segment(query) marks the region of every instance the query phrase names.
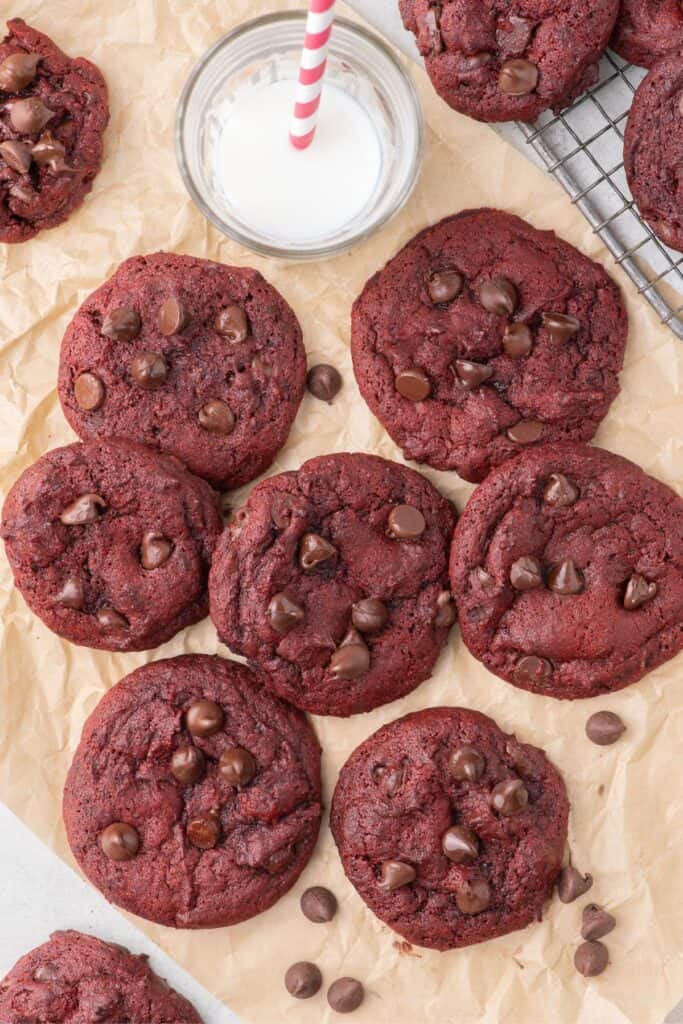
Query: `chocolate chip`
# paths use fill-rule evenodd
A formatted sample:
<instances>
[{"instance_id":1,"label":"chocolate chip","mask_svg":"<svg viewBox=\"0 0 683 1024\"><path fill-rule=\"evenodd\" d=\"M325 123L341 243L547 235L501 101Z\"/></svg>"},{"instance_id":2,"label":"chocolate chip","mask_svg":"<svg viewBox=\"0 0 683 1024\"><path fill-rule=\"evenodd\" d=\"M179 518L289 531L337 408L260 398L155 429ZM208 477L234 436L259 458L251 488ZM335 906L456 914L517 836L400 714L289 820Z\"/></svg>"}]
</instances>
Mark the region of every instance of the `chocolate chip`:
<instances>
[{"instance_id":1,"label":"chocolate chip","mask_svg":"<svg viewBox=\"0 0 683 1024\"><path fill-rule=\"evenodd\" d=\"M493 368L489 365L467 360L456 360L455 365L457 376L467 389L474 389L478 387L492 376L493 372Z\"/></svg>"},{"instance_id":2,"label":"chocolate chip","mask_svg":"<svg viewBox=\"0 0 683 1024\"><path fill-rule=\"evenodd\" d=\"M468 915L476 915L487 909L490 903L491 897L490 885L483 877L476 876L469 879L464 879L457 888L455 896L456 903L461 912Z\"/></svg>"},{"instance_id":3,"label":"chocolate chip","mask_svg":"<svg viewBox=\"0 0 683 1024\"><path fill-rule=\"evenodd\" d=\"M455 299L461 293L463 285L463 279L461 274L454 270L444 270L446 271L435 272L430 275L428 281L428 290L431 301L435 304L444 304L449 303Z\"/></svg>"},{"instance_id":4,"label":"chocolate chip","mask_svg":"<svg viewBox=\"0 0 683 1024\"><path fill-rule=\"evenodd\" d=\"M411 865L397 860L390 860L382 863L381 868L381 880L380 884L382 888L392 891L412 883L416 877L416 871Z\"/></svg>"},{"instance_id":5,"label":"chocolate chip","mask_svg":"<svg viewBox=\"0 0 683 1024\"><path fill-rule=\"evenodd\" d=\"M531 444L539 440L543 432L543 424L535 420L522 420L507 429L507 435L509 439L515 443L522 445Z\"/></svg>"},{"instance_id":6,"label":"chocolate chip","mask_svg":"<svg viewBox=\"0 0 683 1024\"><path fill-rule=\"evenodd\" d=\"M322 985L322 975L318 967L312 963L303 961L292 964L285 973L285 986L290 995L299 999L306 999L315 995L320 989Z\"/></svg>"},{"instance_id":7,"label":"chocolate chip","mask_svg":"<svg viewBox=\"0 0 683 1024\"><path fill-rule=\"evenodd\" d=\"M127 618L111 607L107 606L103 606L97 611L96 616L98 622L103 629L107 631L115 631L125 629L129 624Z\"/></svg>"},{"instance_id":8,"label":"chocolate chip","mask_svg":"<svg viewBox=\"0 0 683 1024\"><path fill-rule=\"evenodd\" d=\"M347 1013L354 1012L362 1003L364 999L364 987L358 980L348 977L337 979L330 987L327 993L327 999L330 1006L336 1013Z\"/></svg>"},{"instance_id":9,"label":"chocolate chip","mask_svg":"<svg viewBox=\"0 0 683 1024\"><path fill-rule=\"evenodd\" d=\"M608 711L602 711L592 714L587 720L585 728L586 734L589 740L597 745L604 746L610 745L618 741L625 731L626 727L621 718L615 713Z\"/></svg>"},{"instance_id":10,"label":"chocolate chip","mask_svg":"<svg viewBox=\"0 0 683 1024\"><path fill-rule=\"evenodd\" d=\"M61 522L66 525L86 525L91 524L98 520L106 506L105 500L100 495L93 493L87 493L82 495L65 508L60 515Z\"/></svg>"},{"instance_id":11,"label":"chocolate chip","mask_svg":"<svg viewBox=\"0 0 683 1024\"><path fill-rule=\"evenodd\" d=\"M164 336L168 337L180 333L187 325L189 321L189 315L184 305L175 297L170 297L163 302L159 310L158 319L158 325L160 333Z\"/></svg>"},{"instance_id":12,"label":"chocolate chip","mask_svg":"<svg viewBox=\"0 0 683 1024\"><path fill-rule=\"evenodd\" d=\"M319 400L331 403L342 388L342 378L336 368L328 364L320 364L312 367L308 372L306 380L308 391Z\"/></svg>"},{"instance_id":13,"label":"chocolate chip","mask_svg":"<svg viewBox=\"0 0 683 1024\"><path fill-rule=\"evenodd\" d=\"M398 393L408 400L415 402L422 401L428 397L431 391L430 381L424 371L419 368L413 367L398 374L395 379L395 386Z\"/></svg>"},{"instance_id":14,"label":"chocolate chip","mask_svg":"<svg viewBox=\"0 0 683 1024\"><path fill-rule=\"evenodd\" d=\"M388 518L388 526L390 535L397 539L416 539L423 533L426 527L426 521L420 510L407 504L402 504L393 507Z\"/></svg>"},{"instance_id":15,"label":"chocolate chip","mask_svg":"<svg viewBox=\"0 0 683 1024\"><path fill-rule=\"evenodd\" d=\"M476 834L470 829L464 826L452 826L442 835L442 849L447 858L457 864L470 862L477 857L479 850L479 843Z\"/></svg>"},{"instance_id":16,"label":"chocolate chip","mask_svg":"<svg viewBox=\"0 0 683 1024\"><path fill-rule=\"evenodd\" d=\"M229 785L241 788L249 784L255 776L257 768L255 759L249 751L240 747L232 747L224 751L221 755L219 763L220 772Z\"/></svg>"},{"instance_id":17,"label":"chocolate chip","mask_svg":"<svg viewBox=\"0 0 683 1024\"><path fill-rule=\"evenodd\" d=\"M562 596L575 595L581 593L585 587L585 583L583 575L572 559L567 559L552 568L548 574L547 583L550 590Z\"/></svg>"},{"instance_id":18,"label":"chocolate chip","mask_svg":"<svg viewBox=\"0 0 683 1024\"><path fill-rule=\"evenodd\" d=\"M248 319L245 311L240 306L232 305L219 310L214 323L216 332L232 343L239 343L243 341L247 338L249 331Z\"/></svg>"},{"instance_id":19,"label":"chocolate chip","mask_svg":"<svg viewBox=\"0 0 683 1024\"><path fill-rule=\"evenodd\" d=\"M370 665L370 653L359 632L354 627L350 628L331 658L329 664L329 671L338 678L348 680L355 679L366 673Z\"/></svg>"},{"instance_id":20,"label":"chocolate chip","mask_svg":"<svg viewBox=\"0 0 683 1024\"><path fill-rule=\"evenodd\" d=\"M186 715L186 723L188 730L192 735L205 738L215 735L221 728L224 721L224 713L218 704L210 700L202 699L192 704L188 709Z\"/></svg>"},{"instance_id":21,"label":"chocolate chip","mask_svg":"<svg viewBox=\"0 0 683 1024\"><path fill-rule=\"evenodd\" d=\"M551 680L553 672L552 664L545 658L532 655L525 655L520 658L516 664L513 675L515 682L524 685L537 686L541 686L547 683Z\"/></svg>"},{"instance_id":22,"label":"chocolate chip","mask_svg":"<svg viewBox=\"0 0 683 1024\"><path fill-rule=\"evenodd\" d=\"M388 622L389 612L385 604L377 598L367 598L355 603L352 607L352 625L362 633L372 634L382 630Z\"/></svg>"},{"instance_id":23,"label":"chocolate chip","mask_svg":"<svg viewBox=\"0 0 683 1024\"><path fill-rule=\"evenodd\" d=\"M583 908L581 934L584 939L588 941L593 941L601 939L613 931L616 926L616 921L614 917L596 904L588 904Z\"/></svg>"},{"instance_id":24,"label":"chocolate chip","mask_svg":"<svg viewBox=\"0 0 683 1024\"><path fill-rule=\"evenodd\" d=\"M177 780L183 783L195 783L203 776L205 769L205 759L201 750L194 746L180 746L173 752L171 763L171 772Z\"/></svg>"},{"instance_id":25,"label":"chocolate chip","mask_svg":"<svg viewBox=\"0 0 683 1024\"><path fill-rule=\"evenodd\" d=\"M507 355L514 359L519 359L524 357L530 353L533 347L533 341L530 329L524 323L513 323L506 326L503 338L503 347Z\"/></svg>"},{"instance_id":26,"label":"chocolate chip","mask_svg":"<svg viewBox=\"0 0 683 1024\"><path fill-rule=\"evenodd\" d=\"M82 583L76 579L67 579L59 592L54 599L54 603L73 610L82 610L84 603L84 589Z\"/></svg>"},{"instance_id":27,"label":"chocolate chip","mask_svg":"<svg viewBox=\"0 0 683 1024\"><path fill-rule=\"evenodd\" d=\"M504 62L501 66L498 81L500 90L509 96L519 96L526 95L534 91L537 86L539 78L539 68L529 61L521 58L516 58Z\"/></svg>"},{"instance_id":28,"label":"chocolate chip","mask_svg":"<svg viewBox=\"0 0 683 1024\"><path fill-rule=\"evenodd\" d=\"M305 616L304 610L287 596L283 591L274 595L268 606L268 616L272 628L279 634L286 634L303 620Z\"/></svg>"},{"instance_id":29,"label":"chocolate chip","mask_svg":"<svg viewBox=\"0 0 683 1024\"><path fill-rule=\"evenodd\" d=\"M383 788L385 795L391 798L396 794L402 785L405 773L405 763L390 769L383 765L376 766L372 771L372 776L374 781Z\"/></svg>"},{"instance_id":30,"label":"chocolate chip","mask_svg":"<svg viewBox=\"0 0 683 1024\"><path fill-rule=\"evenodd\" d=\"M161 532L157 530L149 530L143 536L140 551L140 560L144 569L151 571L163 566L169 559L174 549L172 542Z\"/></svg>"},{"instance_id":31,"label":"chocolate chip","mask_svg":"<svg viewBox=\"0 0 683 1024\"><path fill-rule=\"evenodd\" d=\"M495 811L503 816L511 816L520 812L527 806L529 797L528 792L521 779L505 779L496 785L491 792L491 806Z\"/></svg>"},{"instance_id":32,"label":"chocolate chip","mask_svg":"<svg viewBox=\"0 0 683 1024\"><path fill-rule=\"evenodd\" d=\"M328 541L323 537L314 533L307 533L302 537L299 548L299 560L301 567L305 570L311 570L334 557L337 553L336 548Z\"/></svg>"},{"instance_id":33,"label":"chocolate chip","mask_svg":"<svg viewBox=\"0 0 683 1024\"><path fill-rule=\"evenodd\" d=\"M123 307L112 309L105 317L101 329L101 334L115 341L126 342L131 341L139 335L141 328L141 318L135 310Z\"/></svg>"},{"instance_id":34,"label":"chocolate chip","mask_svg":"<svg viewBox=\"0 0 683 1024\"><path fill-rule=\"evenodd\" d=\"M464 79L475 77L478 72L483 68L489 65L494 59L494 54L489 51L481 51L474 54L460 56L457 63L457 71L459 78Z\"/></svg>"},{"instance_id":35,"label":"chocolate chip","mask_svg":"<svg viewBox=\"0 0 683 1024\"><path fill-rule=\"evenodd\" d=\"M450 628L456 620L456 611L452 595L447 591L442 591L437 598L437 613L433 623L436 628Z\"/></svg>"},{"instance_id":36,"label":"chocolate chip","mask_svg":"<svg viewBox=\"0 0 683 1024\"><path fill-rule=\"evenodd\" d=\"M227 403L218 399L211 399L202 406L198 413L198 419L201 427L209 433L226 436L232 432L235 422L235 415Z\"/></svg>"},{"instance_id":37,"label":"chocolate chip","mask_svg":"<svg viewBox=\"0 0 683 1024\"><path fill-rule=\"evenodd\" d=\"M515 285L505 277L495 277L482 283L479 288L479 298L482 305L488 312L502 316L514 314L518 304L518 294Z\"/></svg>"},{"instance_id":38,"label":"chocolate chip","mask_svg":"<svg viewBox=\"0 0 683 1024\"><path fill-rule=\"evenodd\" d=\"M48 166L56 173L73 170L65 161L65 147L59 140L55 139L50 131L46 131L40 137L31 150L33 160L40 166Z\"/></svg>"},{"instance_id":39,"label":"chocolate chip","mask_svg":"<svg viewBox=\"0 0 683 1024\"><path fill-rule=\"evenodd\" d=\"M568 904L585 894L591 887L593 883L593 876L587 873L584 877L573 865L568 865L562 869L559 875L557 883L558 893L561 902Z\"/></svg>"},{"instance_id":40,"label":"chocolate chip","mask_svg":"<svg viewBox=\"0 0 683 1024\"><path fill-rule=\"evenodd\" d=\"M552 340L559 342L565 342L578 333L580 329L580 321L575 317L557 313L544 313L542 317L544 327L547 329Z\"/></svg>"},{"instance_id":41,"label":"chocolate chip","mask_svg":"<svg viewBox=\"0 0 683 1024\"><path fill-rule=\"evenodd\" d=\"M574 963L577 971L585 977L593 977L601 974L607 967L609 960L608 950L601 942L595 941L583 942L576 950L574 958Z\"/></svg>"},{"instance_id":42,"label":"chocolate chip","mask_svg":"<svg viewBox=\"0 0 683 1024\"><path fill-rule=\"evenodd\" d=\"M12 127L21 134L39 134L55 113L50 109L37 97L29 97L24 99L17 100L8 105Z\"/></svg>"},{"instance_id":43,"label":"chocolate chip","mask_svg":"<svg viewBox=\"0 0 683 1024\"><path fill-rule=\"evenodd\" d=\"M542 566L539 560L532 556L523 556L513 563L510 570L510 580L512 587L519 591L525 591L536 588L542 584L543 580Z\"/></svg>"},{"instance_id":44,"label":"chocolate chip","mask_svg":"<svg viewBox=\"0 0 683 1024\"><path fill-rule=\"evenodd\" d=\"M623 603L625 610L635 610L644 604L652 600L658 594L658 585L654 582L649 582L640 574L633 574L627 584Z\"/></svg>"},{"instance_id":45,"label":"chocolate chip","mask_svg":"<svg viewBox=\"0 0 683 1024\"><path fill-rule=\"evenodd\" d=\"M462 745L451 752L448 762L449 773L455 780L474 782L481 778L485 769L485 758L476 748L470 745Z\"/></svg>"},{"instance_id":46,"label":"chocolate chip","mask_svg":"<svg viewBox=\"0 0 683 1024\"><path fill-rule=\"evenodd\" d=\"M159 353L146 351L135 356L130 366L130 375L135 384L145 390L155 390L163 386L168 376L168 366L163 356Z\"/></svg>"},{"instance_id":47,"label":"chocolate chip","mask_svg":"<svg viewBox=\"0 0 683 1024\"><path fill-rule=\"evenodd\" d=\"M573 505L579 497L579 489L567 477L560 473L554 473L549 476L545 486L543 496L546 503L554 507L562 508Z\"/></svg>"},{"instance_id":48,"label":"chocolate chip","mask_svg":"<svg viewBox=\"0 0 683 1024\"><path fill-rule=\"evenodd\" d=\"M12 169L21 174L26 173L30 168L32 161L31 149L23 142L16 140L10 140L0 144L0 155L7 165Z\"/></svg>"},{"instance_id":49,"label":"chocolate chip","mask_svg":"<svg viewBox=\"0 0 683 1024\"><path fill-rule=\"evenodd\" d=\"M79 407L85 411L94 411L101 407L103 403L105 395L105 388L103 382L94 374L90 372L83 372L74 380L74 393L75 399Z\"/></svg>"},{"instance_id":50,"label":"chocolate chip","mask_svg":"<svg viewBox=\"0 0 683 1024\"><path fill-rule=\"evenodd\" d=\"M214 848L218 843L220 836L220 826L216 818L212 816L201 816L193 819L187 824L186 834L190 843L197 848L203 850L208 850Z\"/></svg>"},{"instance_id":51,"label":"chocolate chip","mask_svg":"<svg viewBox=\"0 0 683 1024\"><path fill-rule=\"evenodd\" d=\"M100 834L99 841L103 853L111 860L118 862L124 862L132 860L139 850L140 840L138 832L129 824L121 822L114 822L106 827Z\"/></svg>"},{"instance_id":52,"label":"chocolate chip","mask_svg":"<svg viewBox=\"0 0 683 1024\"><path fill-rule=\"evenodd\" d=\"M38 64L41 58L39 54L19 53L11 54L0 63L0 91L16 93L21 91L32 82L35 77Z\"/></svg>"},{"instance_id":53,"label":"chocolate chip","mask_svg":"<svg viewBox=\"0 0 683 1024\"><path fill-rule=\"evenodd\" d=\"M48 962L37 967L33 974L33 980L40 983L48 983L55 980L59 977L59 971L56 965Z\"/></svg>"},{"instance_id":54,"label":"chocolate chip","mask_svg":"<svg viewBox=\"0 0 683 1024\"><path fill-rule=\"evenodd\" d=\"M314 886L305 890L301 897L300 902L301 909L305 917L313 923L327 923L333 919L337 911L338 906L336 898L332 892L326 888L319 886Z\"/></svg>"}]
</instances>

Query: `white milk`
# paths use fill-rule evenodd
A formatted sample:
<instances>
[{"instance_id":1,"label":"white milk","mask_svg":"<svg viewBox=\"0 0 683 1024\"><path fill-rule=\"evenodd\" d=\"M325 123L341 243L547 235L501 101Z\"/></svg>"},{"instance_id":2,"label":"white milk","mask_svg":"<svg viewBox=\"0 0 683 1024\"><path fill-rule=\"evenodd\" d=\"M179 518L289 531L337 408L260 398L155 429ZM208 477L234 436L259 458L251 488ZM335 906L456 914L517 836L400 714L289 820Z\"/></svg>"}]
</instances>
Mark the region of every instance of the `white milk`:
<instances>
[{"instance_id":1,"label":"white milk","mask_svg":"<svg viewBox=\"0 0 683 1024\"><path fill-rule=\"evenodd\" d=\"M358 102L338 87L325 83L318 125L312 145L306 150L298 150L290 143L288 133L294 100L295 82L286 80L275 82L241 93L220 114L225 119L215 149L215 175L235 215L250 229L284 243L309 241L339 231L359 214L373 194L381 169L381 148L373 123Z\"/></svg>"}]
</instances>

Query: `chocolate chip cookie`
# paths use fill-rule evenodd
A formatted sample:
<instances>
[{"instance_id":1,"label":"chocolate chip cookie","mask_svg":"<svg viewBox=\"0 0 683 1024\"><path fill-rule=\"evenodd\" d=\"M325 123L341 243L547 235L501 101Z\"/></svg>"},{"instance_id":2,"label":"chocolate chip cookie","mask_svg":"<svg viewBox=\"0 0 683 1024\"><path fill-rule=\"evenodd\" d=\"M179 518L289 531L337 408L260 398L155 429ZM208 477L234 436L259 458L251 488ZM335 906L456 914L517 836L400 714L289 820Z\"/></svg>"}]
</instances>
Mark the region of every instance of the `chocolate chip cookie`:
<instances>
[{"instance_id":1,"label":"chocolate chip cookie","mask_svg":"<svg viewBox=\"0 0 683 1024\"><path fill-rule=\"evenodd\" d=\"M149 445L181 459L191 471L226 490L244 484L265 470L286 440L305 388L306 362L299 323L284 299L257 271L176 254L158 253L129 259L83 303L68 328L62 343L58 385L62 408L73 429L83 438L120 436Z\"/></svg>"},{"instance_id":2,"label":"chocolate chip cookie","mask_svg":"<svg viewBox=\"0 0 683 1024\"><path fill-rule=\"evenodd\" d=\"M683 253L683 126L683 52L660 59L652 68L637 90L629 115L625 136L624 157L627 179L640 213L654 232L665 244Z\"/></svg>"},{"instance_id":3,"label":"chocolate chip cookie","mask_svg":"<svg viewBox=\"0 0 683 1024\"><path fill-rule=\"evenodd\" d=\"M352 310L352 353L355 373L362 396L407 457L440 469L454 469L467 480L480 481L491 468L536 443L563 440L590 440L618 391L627 331L626 313L618 288L602 267L550 232L541 232L517 217L494 209L464 211L422 231L367 283Z\"/></svg>"},{"instance_id":4,"label":"chocolate chip cookie","mask_svg":"<svg viewBox=\"0 0 683 1024\"><path fill-rule=\"evenodd\" d=\"M442 950L471 945L527 926L540 918L560 869L567 835L568 801L562 778L540 750L502 732L493 720L471 709L439 707L412 713L379 729L355 750L341 770L332 802L331 827L346 874L369 908L410 943Z\"/></svg>"},{"instance_id":5,"label":"chocolate chip cookie","mask_svg":"<svg viewBox=\"0 0 683 1024\"><path fill-rule=\"evenodd\" d=\"M489 122L516 120L532 122L546 109L562 110L598 80L598 63L610 37L618 11L619 0L566 0L562 2L541 0L398 0L405 27L413 32L435 89L451 107L478 120Z\"/></svg>"},{"instance_id":6,"label":"chocolate chip cookie","mask_svg":"<svg viewBox=\"0 0 683 1024\"><path fill-rule=\"evenodd\" d=\"M10 491L2 512L2 534L16 584L30 608L56 634L83 646L118 651L146 650L160 645L181 629L203 618L208 610L207 581L210 558L222 527L216 495L206 483L189 473L177 460L160 456L143 446L119 440L78 443L50 451L25 471Z\"/></svg>"},{"instance_id":7,"label":"chocolate chip cookie","mask_svg":"<svg viewBox=\"0 0 683 1024\"><path fill-rule=\"evenodd\" d=\"M48 941L22 957L0 984L0 1020L5 1024L37 1024L46 1020L53 1024L87 1024L128 1021L143 1024L201 1024L201 1019L190 1003L151 970L145 955L134 955L123 947L73 930L54 932Z\"/></svg>"},{"instance_id":8,"label":"chocolate chip cookie","mask_svg":"<svg viewBox=\"0 0 683 1024\"><path fill-rule=\"evenodd\" d=\"M83 202L101 165L103 152L103 134L109 119L107 86L98 68L85 59L67 57L52 40L18 18L8 21L8 34L0 43L0 241L7 243L23 242L45 229L63 222Z\"/></svg>"},{"instance_id":9,"label":"chocolate chip cookie","mask_svg":"<svg viewBox=\"0 0 683 1024\"><path fill-rule=\"evenodd\" d=\"M456 616L447 583L447 560L454 519L453 508L423 476L403 466L366 454L339 454L310 459L298 471L279 474L258 485L217 548L210 576L211 614L222 641L262 670L263 684L298 707L318 714L346 716L373 708L406 694L429 676Z\"/></svg>"},{"instance_id":10,"label":"chocolate chip cookie","mask_svg":"<svg viewBox=\"0 0 683 1024\"><path fill-rule=\"evenodd\" d=\"M148 920L178 928L205 928L236 924L266 910L291 888L310 858L317 838L321 814L320 747L304 715L268 693L248 669L237 663L206 655L189 655L146 665L127 676L104 697L87 721L64 790L64 819L71 850L88 878L110 901Z\"/></svg>"},{"instance_id":11,"label":"chocolate chip cookie","mask_svg":"<svg viewBox=\"0 0 683 1024\"><path fill-rule=\"evenodd\" d=\"M662 57L683 51L683 8L679 0L621 0L619 12L610 45L624 59L642 67L650 67Z\"/></svg>"},{"instance_id":12,"label":"chocolate chip cookie","mask_svg":"<svg viewBox=\"0 0 683 1024\"><path fill-rule=\"evenodd\" d=\"M673 491L627 460L600 449L574 444L555 444L529 451L492 472L473 494L455 530L451 558L451 584L458 606L461 635L474 656L495 674L524 689L558 698L578 699L608 693L630 684L678 653L683 646L683 502Z\"/></svg>"}]
</instances>

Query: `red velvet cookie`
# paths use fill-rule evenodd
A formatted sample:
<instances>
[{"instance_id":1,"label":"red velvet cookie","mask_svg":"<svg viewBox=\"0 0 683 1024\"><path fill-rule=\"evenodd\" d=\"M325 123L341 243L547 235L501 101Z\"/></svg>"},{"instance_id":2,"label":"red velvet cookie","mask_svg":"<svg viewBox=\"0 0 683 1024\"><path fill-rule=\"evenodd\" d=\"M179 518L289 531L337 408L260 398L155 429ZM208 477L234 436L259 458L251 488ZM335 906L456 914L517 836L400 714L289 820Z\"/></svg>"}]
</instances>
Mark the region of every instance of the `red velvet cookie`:
<instances>
[{"instance_id":1,"label":"red velvet cookie","mask_svg":"<svg viewBox=\"0 0 683 1024\"><path fill-rule=\"evenodd\" d=\"M0 241L8 243L24 242L44 229L62 223L83 202L101 165L103 152L103 134L109 119L107 86L98 68L83 58L72 59L64 54L51 39L29 26L20 17L8 21L8 34L0 44Z\"/></svg>"},{"instance_id":2,"label":"red velvet cookie","mask_svg":"<svg viewBox=\"0 0 683 1024\"><path fill-rule=\"evenodd\" d=\"M21 958L0 984L0 1019L3 1024L84 1024L126 1022L133 1024L201 1024L201 1019L190 1003L151 970L144 955L134 955L123 947L73 930L54 932L49 940Z\"/></svg>"},{"instance_id":3,"label":"red velvet cookie","mask_svg":"<svg viewBox=\"0 0 683 1024\"><path fill-rule=\"evenodd\" d=\"M641 215L658 237L671 248L683 252L683 113L683 52L659 60L639 86L630 111L625 135L624 152L625 168L629 185Z\"/></svg>"},{"instance_id":4,"label":"red velvet cookie","mask_svg":"<svg viewBox=\"0 0 683 1024\"><path fill-rule=\"evenodd\" d=\"M176 254L158 253L125 260L113 276L85 300L69 326L62 343L58 384L62 408L73 429L83 438L120 436L149 445L181 459L190 470L220 488L237 488L265 470L286 440L305 388L306 360L298 320L283 298L257 271Z\"/></svg>"},{"instance_id":5,"label":"red velvet cookie","mask_svg":"<svg viewBox=\"0 0 683 1024\"><path fill-rule=\"evenodd\" d=\"M32 611L55 633L83 646L119 651L143 650L159 646L181 629L203 618L208 610L207 581L210 558L222 527L216 495L206 483L188 472L177 460L158 456L147 448L123 440L80 442L50 451L25 471L10 491L3 508L2 533L15 582Z\"/></svg>"},{"instance_id":6,"label":"red velvet cookie","mask_svg":"<svg viewBox=\"0 0 683 1024\"><path fill-rule=\"evenodd\" d=\"M366 454L337 454L310 459L296 472L281 473L256 486L217 549L210 576L211 614L222 641L261 669L264 684L300 708L314 713L346 716L371 709L408 693L430 675L455 616L447 584L447 558L455 516L452 507L425 478L401 465Z\"/></svg>"},{"instance_id":7,"label":"red velvet cookie","mask_svg":"<svg viewBox=\"0 0 683 1024\"><path fill-rule=\"evenodd\" d=\"M522 688L553 697L574 699L595 696L623 688L678 653L683 646L683 502L669 487L645 474L638 466L606 451L581 445L561 444L544 446L524 454L493 471L472 495L455 531L451 555L451 584L458 606L461 634L471 653L497 675Z\"/></svg>"},{"instance_id":8,"label":"red velvet cookie","mask_svg":"<svg viewBox=\"0 0 683 1024\"><path fill-rule=\"evenodd\" d=\"M626 60L643 67L650 67L660 58L683 50L683 9L680 0L621 0L619 12L610 45L616 52Z\"/></svg>"},{"instance_id":9,"label":"red velvet cookie","mask_svg":"<svg viewBox=\"0 0 683 1024\"><path fill-rule=\"evenodd\" d=\"M471 709L440 707L412 713L379 729L355 750L341 770L332 802L331 827L346 874L372 912L411 943L442 950L478 943L524 927L540 918L561 866L567 834L568 802L564 782L542 751L502 732L493 720Z\"/></svg>"},{"instance_id":10,"label":"red velvet cookie","mask_svg":"<svg viewBox=\"0 0 683 1024\"><path fill-rule=\"evenodd\" d=\"M617 16L619 0L511 0L398 0L405 27L414 33L436 92L454 109L482 121L491 122L514 120L532 122L546 109L562 110L598 80L598 63L607 44Z\"/></svg>"},{"instance_id":11,"label":"red velvet cookie","mask_svg":"<svg viewBox=\"0 0 683 1024\"><path fill-rule=\"evenodd\" d=\"M250 671L238 663L203 655L190 655L148 664L130 674L105 695L87 721L66 782L63 811L68 838L75 857L88 878L112 902L148 920L179 928L210 928L239 923L269 908L294 884L314 851L321 815L320 747L304 715L266 692Z\"/></svg>"},{"instance_id":12,"label":"red velvet cookie","mask_svg":"<svg viewBox=\"0 0 683 1024\"><path fill-rule=\"evenodd\" d=\"M539 441L590 440L618 391L627 331L626 314L618 288L602 267L551 232L541 232L517 217L494 209L464 211L422 231L367 283L352 310L352 352L355 375L363 397L408 458L427 463L438 469L454 469L467 480L480 481L491 468Z\"/></svg>"}]
</instances>

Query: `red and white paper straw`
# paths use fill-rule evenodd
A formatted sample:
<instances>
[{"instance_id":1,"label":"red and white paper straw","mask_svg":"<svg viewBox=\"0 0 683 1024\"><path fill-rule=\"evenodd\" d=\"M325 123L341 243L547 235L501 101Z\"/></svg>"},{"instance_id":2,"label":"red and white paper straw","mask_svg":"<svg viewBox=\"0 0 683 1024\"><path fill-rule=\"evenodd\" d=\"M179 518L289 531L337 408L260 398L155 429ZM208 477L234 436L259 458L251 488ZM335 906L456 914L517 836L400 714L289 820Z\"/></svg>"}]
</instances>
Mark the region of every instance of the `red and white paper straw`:
<instances>
[{"instance_id":1,"label":"red and white paper straw","mask_svg":"<svg viewBox=\"0 0 683 1024\"><path fill-rule=\"evenodd\" d=\"M306 32L296 89L294 111L290 127L290 141L297 149L305 149L311 144L316 130L328 49L334 15L335 0L310 0L306 24Z\"/></svg>"}]
</instances>

